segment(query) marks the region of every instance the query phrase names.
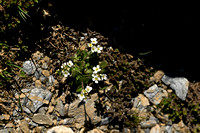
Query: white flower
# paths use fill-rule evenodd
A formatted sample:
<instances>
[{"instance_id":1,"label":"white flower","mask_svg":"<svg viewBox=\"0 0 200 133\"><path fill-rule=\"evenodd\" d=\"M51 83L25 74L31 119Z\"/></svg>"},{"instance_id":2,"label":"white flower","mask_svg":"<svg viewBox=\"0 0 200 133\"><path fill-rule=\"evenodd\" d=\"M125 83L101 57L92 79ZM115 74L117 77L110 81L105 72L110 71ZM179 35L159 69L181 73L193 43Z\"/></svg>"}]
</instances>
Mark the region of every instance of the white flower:
<instances>
[{"instance_id":1,"label":"white flower","mask_svg":"<svg viewBox=\"0 0 200 133\"><path fill-rule=\"evenodd\" d=\"M100 78L97 76L93 77L92 79L95 83L99 83L97 82L100 81Z\"/></svg>"},{"instance_id":2,"label":"white flower","mask_svg":"<svg viewBox=\"0 0 200 133\"><path fill-rule=\"evenodd\" d=\"M67 71L62 71L62 72L65 78L66 77L67 77L71 74Z\"/></svg>"},{"instance_id":3,"label":"white flower","mask_svg":"<svg viewBox=\"0 0 200 133\"><path fill-rule=\"evenodd\" d=\"M88 43L88 47L93 47L93 44L92 43Z\"/></svg>"},{"instance_id":4,"label":"white flower","mask_svg":"<svg viewBox=\"0 0 200 133\"><path fill-rule=\"evenodd\" d=\"M97 38L92 38L90 39L92 44L97 44L98 43Z\"/></svg>"},{"instance_id":5,"label":"white flower","mask_svg":"<svg viewBox=\"0 0 200 133\"><path fill-rule=\"evenodd\" d=\"M101 50L103 50L103 46L102 48L99 44L96 48L97 53L101 53Z\"/></svg>"},{"instance_id":6,"label":"white flower","mask_svg":"<svg viewBox=\"0 0 200 133\"><path fill-rule=\"evenodd\" d=\"M64 68L66 66L66 62L62 64L61 67L62 68Z\"/></svg>"},{"instance_id":7,"label":"white flower","mask_svg":"<svg viewBox=\"0 0 200 133\"><path fill-rule=\"evenodd\" d=\"M92 53L96 52L97 50L96 46L92 46L91 49Z\"/></svg>"},{"instance_id":8,"label":"white flower","mask_svg":"<svg viewBox=\"0 0 200 133\"><path fill-rule=\"evenodd\" d=\"M86 86L85 90L89 93L92 89L92 87L88 86Z\"/></svg>"},{"instance_id":9,"label":"white flower","mask_svg":"<svg viewBox=\"0 0 200 133\"><path fill-rule=\"evenodd\" d=\"M100 74L101 78L101 80L107 80L107 75L105 74Z\"/></svg>"},{"instance_id":10,"label":"white flower","mask_svg":"<svg viewBox=\"0 0 200 133\"><path fill-rule=\"evenodd\" d=\"M82 101L85 97L86 96L82 93L80 94L78 94L79 99Z\"/></svg>"},{"instance_id":11,"label":"white flower","mask_svg":"<svg viewBox=\"0 0 200 133\"><path fill-rule=\"evenodd\" d=\"M86 90L82 90L81 93L86 94L88 92Z\"/></svg>"},{"instance_id":12,"label":"white flower","mask_svg":"<svg viewBox=\"0 0 200 133\"><path fill-rule=\"evenodd\" d=\"M93 73L92 76L93 77L97 76L100 77L97 73Z\"/></svg>"},{"instance_id":13,"label":"white flower","mask_svg":"<svg viewBox=\"0 0 200 133\"><path fill-rule=\"evenodd\" d=\"M98 64L96 67L93 67L93 71L94 69L93 73L95 73L95 74L99 72L100 71L102 70L100 68Z\"/></svg>"},{"instance_id":14,"label":"white flower","mask_svg":"<svg viewBox=\"0 0 200 133\"><path fill-rule=\"evenodd\" d=\"M72 61L70 59L67 63L68 66L71 67L74 65Z\"/></svg>"}]
</instances>

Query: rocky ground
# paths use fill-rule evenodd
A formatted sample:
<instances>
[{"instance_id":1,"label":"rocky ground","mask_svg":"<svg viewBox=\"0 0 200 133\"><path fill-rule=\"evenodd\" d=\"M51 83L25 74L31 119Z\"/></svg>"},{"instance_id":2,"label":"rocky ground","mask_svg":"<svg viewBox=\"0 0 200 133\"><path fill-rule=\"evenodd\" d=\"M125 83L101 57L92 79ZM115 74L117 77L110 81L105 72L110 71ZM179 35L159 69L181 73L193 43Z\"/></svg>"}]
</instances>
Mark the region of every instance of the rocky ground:
<instances>
[{"instance_id":1,"label":"rocky ground","mask_svg":"<svg viewBox=\"0 0 200 133\"><path fill-rule=\"evenodd\" d=\"M169 98L177 100L186 101L192 96L192 101L198 100L198 95L192 95L194 92L197 94L199 86L189 82L185 77L168 77L163 71L145 67L142 61L130 55L117 52L107 44L106 39L98 33L89 31L84 34L70 30L67 32L62 32L62 27L58 26L53 28L52 35L44 41L49 43L44 44L46 50L42 49L32 54L31 58L23 61L17 62L22 68L14 78L15 82L10 83L11 89L2 89L0 96L0 105L1 109L0 122L0 133L16 132L33 133L39 133L43 132L52 133L81 133L85 132L92 133L99 133L108 132L115 133L119 132L130 133L134 132L143 133L173 133L177 132L182 133L187 133L193 131L190 129L196 127L190 122L186 121L182 118L176 121L172 119L170 112L163 111L164 109L162 105L166 105L162 101ZM100 41L106 52L111 54L106 58L113 58L119 64L113 66L109 65L110 73L115 73L118 75L108 75L108 79L103 83L107 86L104 90L94 91L90 98L82 102L78 99L78 95L70 90L65 83L66 79L55 74L56 71L66 60L61 53L56 54L51 50L56 48L70 55L69 51L73 52L77 49L85 49L87 42L90 37L95 37ZM132 63L121 72L121 68L115 70L112 68L118 67L122 58ZM172 93L176 96L171 97ZM129 74L129 77L124 76ZM135 86L132 89L130 86ZM131 92L128 90L131 88ZM134 89L140 89L137 91Z\"/></svg>"}]
</instances>

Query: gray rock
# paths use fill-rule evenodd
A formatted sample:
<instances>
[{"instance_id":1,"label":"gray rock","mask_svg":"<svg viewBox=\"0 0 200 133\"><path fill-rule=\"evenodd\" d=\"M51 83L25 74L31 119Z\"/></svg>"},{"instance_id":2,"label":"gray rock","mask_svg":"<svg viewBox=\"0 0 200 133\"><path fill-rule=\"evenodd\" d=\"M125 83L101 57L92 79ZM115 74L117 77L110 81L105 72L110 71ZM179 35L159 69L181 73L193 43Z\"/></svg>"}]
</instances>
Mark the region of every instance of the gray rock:
<instances>
[{"instance_id":1,"label":"gray rock","mask_svg":"<svg viewBox=\"0 0 200 133\"><path fill-rule=\"evenodd\" d=\"M45 84L48 79L46 78L48 77L43 76L42 74L40 77L40 81Z\"/></svg>"},{"instance_id":2,"label":"gray rock","mask_svg":"<svg viewBox=\"0 0 200 133\"><path fill-rule=\"evenodd\" d=\"M31 114L31 112L27 107L23 107L23 109L27 114Z\"/></svg>"},{"instance_id":3,"label":"gray rock","mask_svg":"<svg viewBox=\"0 0 200 133\"><path fill-rule=\"evenodd\" d=\"M46 89L45 90L41 88L33 88L28 96L29 98L29 99L25 97L23 100L23 105L24 105L33 112L36 112L44 103L47 104L50 100L52 96L52 93ZM29 100L30 98L31 100L31 101Z\"/></svg>"},{"instance_id":4,"label":"gray rock","mask_svg":"<svg viewBox=\"0 0 200 133\"><path fill-rule=\"evenodd\" d=\"M65 118L63 124L66 125L71 125L74 121L74 119L72 118Z\"/></svg>"},{"instance_id":5,"label":"gray rock","mask_svg":"<svg viewBox=\"0 0 200 133\"><path fill-rule=\"evenodd\" d=\"M184 77L172 78L165 75L162 77L162 80L165 84L170 86L173 90L175 90L176 95L180 98L180 99L185 100L188 90L189 86L189 81L185 78Z\"/></svg>"},{"instance_id":6,"label":"gray rock","mask_svg":"<svg viewBox=\"0 0 200 133\"><path fill-rule=\"evenodd\" d=\"M112 121L112 117L107 117L102 119L101 120L100 126L101 125L106 125Z\"/></svg>"},{"instance_id":7,"label":"gray rock","mask_svg":"<svg viewBox=\"0 0 200 133\"><path fill-rule=\"evenodd\" d=\"M147 121L142 121L140 124L142 129L143 128L150 128L156 125L158 123L154 120L149 120Z\"/></svg>"},{"instance_id":8,"label":"gray rock","mask_svg":"<svg viewBox=\"0 0 200 133\"><path fill-rule=\"evenodd\" d=\"M32 121L31 120L28 124L31 126L36 127L38 126L38 124Z\"/></svg>"},{"instance_id":9,"label":"gray rock","mask_svg":"<svg viewBox=\"0 0 200 133\"><path fill-rule=\"evenodd\" d=\"M53 123L52 119L47 115L39 114L34 114L34 117L33 115L32 120L36 123L44 125L52 125Z\"/></svg>"},{"instance_id":10,"label":"gray rock","mask_svg":"<svg viewBox=\"0 0 200 133\"><path fill-rule=\"evenodd\" d=\"M55 80L53 76L54 75L50 75L48 79L50 80L45 84L48 86L54 85L53 84Z\"/></svg>"},{"instance_id":11,"label":"gray rock","mask_svg":"<svg viewBox=\"0 0 200 133\"><path fill-rule=\"evenodd\" d=\"M40 79L41 74L40 73L36 71L34 74L34 75L38 81L39 77Z\"/></svg>"},{"instance_id":12,"label":"gray rock","mask_svg":"<svg viewBox=\"0 0 200 133\"><path fill-rule=\"evenodd\" d=\"M145 96L149 98L149 99L153 104L157 105L161 102L163 98L167 98L168 96L168 95L167 91L162 88L158 87L157 84L155 84L148 89L149 90L144 91Z\"/></svg>"},{"instance_id":13,"label":"gray rock","mask_svg":"<svg viewBox=\"0 0 200 133\"><path fill-rule=\"evenodd\" d=\"M165 128L165 132L167 133L171 133L172 131L172 126L167 125Z\"/></svg>"},{"instance_id":14,"label":"gray rock","mask_svg":"<svg viewBox=\"0 0 200 133\"><path fill-rule=\"evenodd\" d=\"M35 73L36 69L36 68L33 62L31 61L25 61L23 64L23 70L27 75L31 75L31 74Z\"/></svg>"},{"instance_id":15,"label":"gray rock","mask_svg":"<svg viewBox=\"0 0 200 133\"><path fill-rule=\"evenodd\" d=\"M65 116L65 108L62 101L59 99L57 102L55 110L59 113L62 117Z\"/></svg>"},{"instance_id":16,"label":"gray rock","mask_svg":"<svg viewBox=\"0 0 200 133\"><path fill-rule=\"evenodd\" d=\"M96 92L95 94L91 95L91 99L88 99L85 103L81 103L79 99L76 100L72 103L67 106L65 106L67 115L74 118L77 123L82 126L84 125L86 121L90 121L91 123L95 125L101 122L101 117L99 116L97 116L94 100L95 102L98 98L98 96ZM84 119L87 118L86 120Z\"/></svg>"}]
</instances>

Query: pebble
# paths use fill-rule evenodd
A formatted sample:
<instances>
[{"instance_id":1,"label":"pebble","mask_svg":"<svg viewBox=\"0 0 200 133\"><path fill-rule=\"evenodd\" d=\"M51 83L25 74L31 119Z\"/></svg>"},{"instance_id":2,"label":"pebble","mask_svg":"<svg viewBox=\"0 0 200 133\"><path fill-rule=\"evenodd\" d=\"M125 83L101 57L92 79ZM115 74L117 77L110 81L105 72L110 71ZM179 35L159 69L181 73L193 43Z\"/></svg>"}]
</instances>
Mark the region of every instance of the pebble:
<instances>
[{"instance_id":1,"label":"pebble","mask_svg":"<svg viewBox=\"0 0 200 133\"><path fill-rule=\"evenodd\" d=\"M157 86L157 84L155 84L148 89L149 90L144 91L145 96L149 98L149 99L153 104L157 105L161 102L163 98L167 98L168 96L168 94L166 90L162 89L162 88Z\"/></svg>"},{"instance_id":2,"label":"pebble","mask_svg":"<svg viewBox=\"0 0 200 133\"><path fill-rule=\"evenodd\" d=\"M140 124L142 129L143 128L150 128L156 125L158 123L154 120L149 120L147 121L142 121Z\"/></svg>"},{"instance_id":3,"label":"pebble","mask_svg":"<svg viewBox=\"0 0 200 133\"><path fill-rule=\"evenodd\" d=\"M41 114L34 114L34 117L33 115L32 120L36 123L44 125L52 125L53 123L52 119L47 115Z\"/></svg>"},{"instance_id":4,"label":"pebble","mask_svg":"<svg viewBox=\"0 0 200 133\"><path fill-rule=\"evenodd\" d=\"M2 114L0 117L0 120L9 120L10 119L10 115L6 114Z\"/></svg>"},{"instance_id":5,"label":"pebble","mask_svg":"<svg viewBox=\"0 0 200 133\"><path fill-rule=\"evenodd\" d=\"M156 126L152 127L150 131L150 133L161 133L161 129L159 125L157 123Z\"/></svg>"},{"instance_id":6,"label":"pebble","mask_svg":"<svg viewBox=\"0 0 200 133\"><path fill-rule=\"evenodd\" d=\"M65 116L65 109L63 103L59 98L57 101L57 103L55 109L60 115L60 116L64 117L62 116Z\"/></svg>"},{"instance_id":7,"label":"pebble","mask_svg":"<svg viewBox=\"0 0 200 133\"><path fill-rule=\"evenodd\" d=\"M170 86L173 90L175 90L176 95L182 100L185 100L186 98L187 93L188 91L189 85L189 81L185 78L181 77L177 77L175 78L169 77L165 75L162 77L162 80L165 84Z\"/></svg>"},{"instance_id":8,"label":"pebble","mask_svg":"<svg viewBox=\"0 0 200 133\"><path fill-rule=\"evenodd\" d=\"M158 70L154 75L153 77L156 82L160 81L164 75L164 72L162 70Z\"/></svg>"},{"instance_id":9,"label":"pebble","mask_svg":"<svg viewBox=\"0 0 200 133\"><path fill-rule=\"evenodd\" d=\"M35 87L41 87L42 84L40 80L36 80L35 83Z\"/></svg>"},{"instance_id":10,"label":"pebble","mask_svg":"<svg viewBox=\"0 0 200 133\"><path fill-rule=\"evenodd\" d=\"M23 70L27 75L31 75L31 74L35 73L36 69L36 68L33 62L31 61L25 61L23 64Z\"/></svg>"},{"instance_id":11,"label":"pebble","mask_svg":"<svg viewBox=\"0 0 200 133\"><path fill-rule=\"evenodd\" d=\"M37 61L38 60L39 60L43 57L43 53L41 53L38 51L36 51L33 55L33 59Z\"/></svg>"},{"instance_id":12,"label":"pebble","mask_svg":"<svg viewBox=\"0 0 200 133\"><path fill-rule=\"evenodd\" d=\"M145 107L149 105L150 105L149 102L149 101L143 94L139 94L139 96L135 98L134 103L134 105L133 106L137 108L140 108L140 106Z\"/></svg>"},{"instance_id":13,"label":"pebble","mask_svg":"<svg viewBox=\"0 0 200 133\"><path fill-rule=\"evenodd\" d=\"M47 133L74 133L74 132L71 128L63 126L56 126L52 128L48 130L47 129Z\"/></svg>"},{"instance_id":14,"label":"pebble","mask_svg":"<svg viewBox=\"0 0 200 133\"><path fill-rule=\"evenodd\" d=\"M49 77L50 76L50 72L47 70L42 70L42 74L46 77Z\"/></svg>"}]
</instances>

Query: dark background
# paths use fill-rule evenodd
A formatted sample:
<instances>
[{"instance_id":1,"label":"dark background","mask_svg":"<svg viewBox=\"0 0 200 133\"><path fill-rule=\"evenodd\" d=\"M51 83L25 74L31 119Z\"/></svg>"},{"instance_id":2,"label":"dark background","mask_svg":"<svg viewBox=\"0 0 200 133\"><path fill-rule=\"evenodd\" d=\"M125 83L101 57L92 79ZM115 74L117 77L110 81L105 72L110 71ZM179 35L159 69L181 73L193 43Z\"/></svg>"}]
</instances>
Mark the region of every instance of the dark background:
<instances>
[{"instance_id":1,"label":"dark background","mask_svg":"<svg viewBox=\"0 0 200 133\"><path fill-rule=\"evenodd\" d=\"M64 24L76 30L84 31L88 28L95 31L99 32L106 37L108 37L111 45L118 48L123 52L130 53L141 58L147 59L151 66L155 67L157 69L161 69L165 71L168 75L173 76L183 76L187 78L192 81L195 80L200 80L200 76L199 75L200 71L199 58L199 50L198 46L199 42L198 35L198 28L197 28L199 24L197 20L199 16L198 12L198 8L192 7L162 7L156 8L139 5L132 3L102 3L93 3L87 5L71 6L58 2L54 3L54 4L59 17ZM139 53L143 53L153 51L147 55L139 56Z\"/></svg>"}]
</instances>

